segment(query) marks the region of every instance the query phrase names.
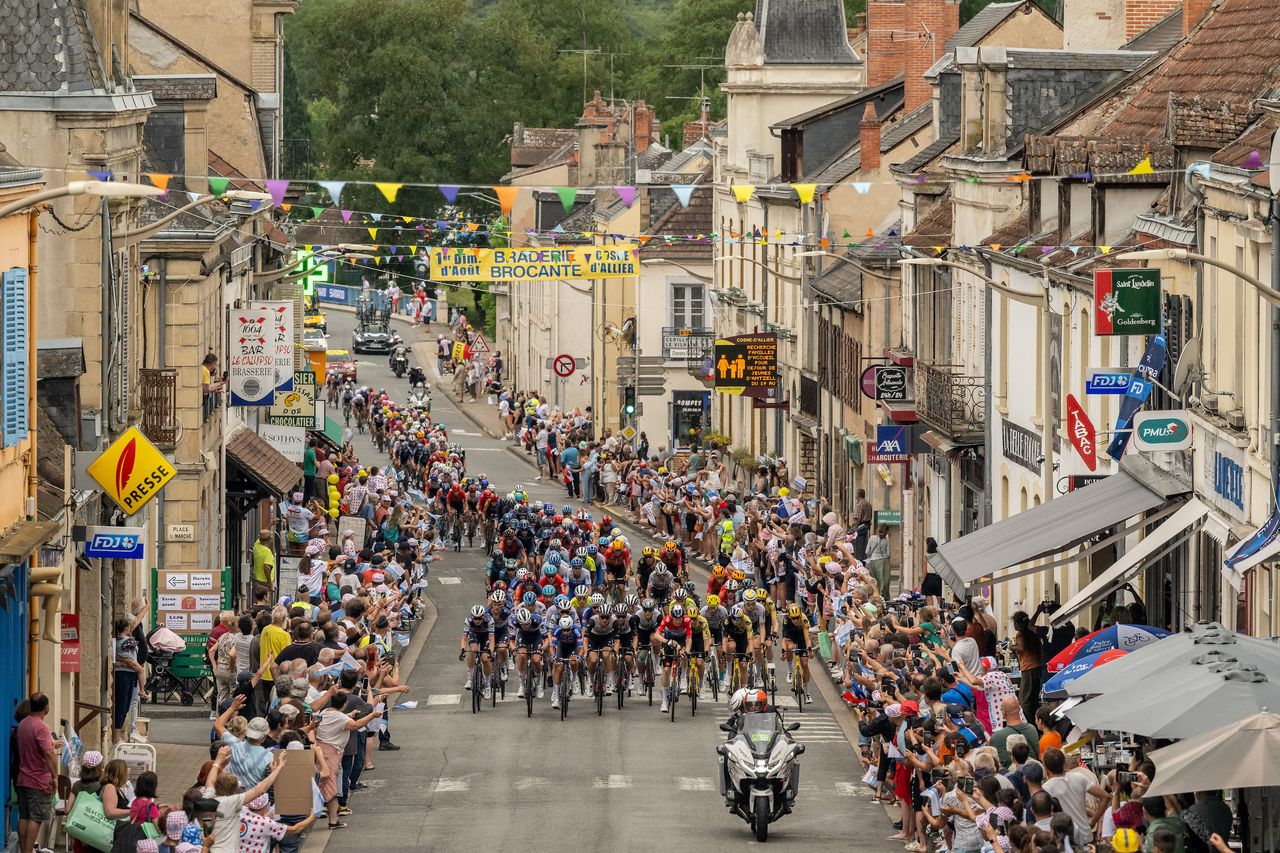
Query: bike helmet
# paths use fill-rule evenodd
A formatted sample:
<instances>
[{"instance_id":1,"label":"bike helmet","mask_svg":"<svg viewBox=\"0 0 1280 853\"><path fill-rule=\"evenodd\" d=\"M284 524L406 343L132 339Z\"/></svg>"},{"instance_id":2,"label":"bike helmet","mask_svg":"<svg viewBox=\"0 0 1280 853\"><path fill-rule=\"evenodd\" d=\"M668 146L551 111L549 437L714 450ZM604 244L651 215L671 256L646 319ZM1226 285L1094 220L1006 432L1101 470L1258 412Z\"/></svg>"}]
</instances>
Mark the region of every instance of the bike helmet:
<instances>
[{"instance_id":1,"label":"bike helmet","mask_svg":"<svg viewBox=\"0 0 1280 853\"><path fill-rule=\"evenodd\" d=\"M621 552L625 550L625 545L620 539L615 539L609 547L615 552Z\"/></svg>"},{"instance_id":2,"label":"bike helmet","mask_svg":"<svg viewBox=\"0 0 1280 853\"><path fill-rule=\"evenodd\" d=\"M683 617L685 613L685 609L683 605L677 603L672 605L670 615L674 618L678 619Z\"/></svg>"},{"instance_id":3,"label":"bike helmet","mask_svg":"<svg viewBox=\"0 0 1280 853\"><path fill-rule=\"evenodd\" d=\"M572 617L562 616L559 620L558 625L561 630L568 630L573 628L574 624Z\"/></svg>"},{"instance_id":4,"label":"bike helmet","mask_svg":"<svg viewBox=\"0 0 1280 853\"><path fill-rule=\"evenodd\" d=\"M554 577L557 573L556 567L549 563L542 567L543 576L548 577Z\"/></svg>"},{"instance_id":5,"label":"bike helmet","mask_svg":"<svg viewBox=\"0 0 1280 853\"><path fill-rule=\"evenodd\" d=\"M522 599L523 603L527 605L532 605L536 602L537 598L536 594L532 591L528 591L523 594Z\"/></svg>"},{"instance_id":6,"label":"bike helmet","mask_svg":"<svg viewBox=\"0 0 1280 853\"><path fill-rule=\"evenodd\" d=\"M755 602L757 598L757 592L754 588L748 587L743 593L743 599L747 602Z\"/></svg>"},{"instance_id":7,"label":"bike helmet","mask_svg":"<svg viewBox=\"0 0 1280 853\"><path fill-rule=\"evenodd\" d=\"M727 592L731 593L737 591L740 587L739 582L731 579L723 585L723 589Z\"/></svg>"},{"instance_id":8,"label":"bike helmet","mask_svg":"<svg viewBox=\"0 0 1280 853\"><path fill-rule=\"evenodd\" d=\"M646 598L640 603L641 610L645 612L650 612L656 609L657 605L655 600L651 598Z\"/></svg>"},{"instance_id":9,"label":"bike helmet","mask_svg":"<svg viewBox=\"0 0 1280 853\"><path fill-rule=\"evenodd\" d=\"M567 599L557 601L557 608L563 613L567 613L573 610L571 601Z\"/></svg>"},{"instance_id":10,"label":"bike helmet","mask_svg":"<svg viewBox=\"0 0 1280 853\"><path fill-rule=\"evenodd\" d=\"M517 623L521 625L528 625L532 620L532 615L528 609L524 607L520 607L515 614Z\"/></svg>"},{"instance_id":11,"label":"bike helmet","mask_svg":"<svg viewBox=\"0 0 1280 853\"><path fill-rule=\"evenodd\" d=\"M496 589L490 594L489 599L491 602L500 604L506 602L506 594L504 590L500 589Z\"/></svg>"},{"instance_id":12,"label":"bike helmet","mask_svg":"<svg viewBox=\"0 0 1280 853\"><path fill-rule=\"evenodd\" d=\"M730 576L734 581L742 582L745 578L745 572L741 569L736 569L736 568L731 571Z\"/></svg>"},{"instance_id":13,"label":"bike helmet","mask_svg":"<svg viewBox=\"0 0 1280 853\"><path fill-rule=\"evenodd\" d=\"M763 713L768 711L768 693L762 689L748 690L743 697L741 704L743 713Z\"/></svg>"},{"instance_id":14,"label":"bike helmet","mask_svg":"<svg viewBox=\"0 0 1280 853\"><path fill-rule=\"evenodd\" d=\"M519 567L516 572L515 577L518 582L526 581L529 577L529 570L525 567Z\"/></svg>"},{"instance_id":15,"label":"bike helmet","mask_svg":"<svg viewBox=\"0 0 1280 853\"><path fill-rule=\"evenodd\" d=\"M553 596L555 593L555 587L550 584L546 584L541 589L543 596Z\"/></svg>"},{"instance_id":16,"label":"bike helmet","mask_svg":"<svg viewBox=\"0 0 1280 853\"><path fill-rule=\"evenodd\" d=\"M788 608L788 617L792 619L800 619L803 615L803 611L799 604L793 603Z\"/></svg>"},{"instance_id":17,"label":"bike helmet","mask_svg":"<svg viewBox=\"0 0 1280 853\"><path fill-rule=\"evenodd\" d=\"M543 512L549 514L553 513L554 509L553 505L550 501L546 501L542 506Z\"/></svg>"},{"instance_id":18,"label":"bike helmet","mask_svg":"<svg viewBox=\"0 0 1280 853\"><path fill-rule=\"evenodd\" d=\"M551 550L546 555L546 559L547 563L553 566L559 566L562 560L562 556L559 551Z\"/></svg>"},{"instance_id":19,"label":"bike helmet","mask_svg":"<svg viewBox=\"0 0 1280 853\"><path fill-rule=\"evenodd\" d=\"M586 553L591 556L595 556L598 552L598 547L594 544L590 544L586 546Z\"/></svg>"},{"instance_id":20,"label":"bike helmet","mask_svg":"<svg viewBox=\"0 0 1280 853\"><path fill-rule=\"evenodd\" d=\"M720 597L715 594L708 594L706 601L706 606L713 608L720 606Z\"/></svg>"},{"instance_id":21,"label":"bike helmet","mask_svg":"<svg viewBox=\"0 0 1280 853\"><path fill-rule=\"evenodd\" d=\"M495 549L492 554L493 559L502 559L504 555L502 549Z\"/></svg>"},{"instance_id":22,"label":"bike helmet","mask_svg":"<svg viewBox=\"0 0 1280 853\"><path fill-rule=\"evenodd\" d=\"M600 593L596 593L590 596L590 604L595 609L599 609L604 603L604 596Z\"/></svg>"},{"instance_id":23,"label":"bike helmet","mask_svg":"<svg viewBox=\"0 0 1280 853\"><path fill-rule=\"evenodd\" d=\"M745 610L742 604L735 604L731 611L731 617L736 620L740 620L745 614Z\"/></svg>"},{"instance_id":24,"label":"bike helmet","mask_svg":"<svg viewBox=\"0 0 1280 853\"><path fill-rule=\"evenodd\" d=\"M485 608L481 605L476 604L470 609L470 615L473 620L478 621L483 619L485 614Z\"/></svg>"},{"instance_id":25,"label":"bike helmet","mask_svg":"<svg viewBox=\"0 0 1280 853\"><path fill-rule=\"evenodd\" d=\"M580 546L575 550L576 557L580 560L586 556L587 556L588 552L587 547Z\"/></svg>"},{"instance_id":26,"label":"bike helmet","mask_svg":"<svg viewBox=\"0 0 1280 853\"><path fill-rule=\"evenodd\" d=\"M648 557L652 557L656 556L657 552L655 548L651 546L645 546L642 551L642 556Z\"/></svg>"},{"instance_id":27,"label":"bike helmet","mask_svg":"<svg viewBox=\"0 0 1280 853\"><path fill-rule=\"evenodd\" d=\"M624 600L624 604L628 609L633 609L639 604L639 599L637 595L633 594L628 594Z\"/></svg>"},{"instance_id":28,"label":"bike helmet","mask_svg":"<svg viewBox=\"0 0 1280 853\"><path fill-rule=\"evenodd\" d=\"M619 617L627 615L628 611L625 605L621 604L614 604L611 609L612 615Z\"/></svg>"},{"instance_id":29,"label":"bike helmet","mask_svg":"<svg viewBox=\"0 0 1280 853\"><path fill-rule=\"evenodd\" d=\"M564 505L561 510L561 514L566 517L570 517L573 513L573 508L569 505Z\"/></svg>"},{"instance_id":30,"label":"bike helmet","mask_svg":"<svg viewBox=\"0 0 1280 853\"><path fill-rule=\"evenodd\" d=\"M504 567L509 570L514 568L518 565L518 561L513 558L505 558L504 561Z\"/></svg>"},{"instance_id":31,"label":"bike helmet","mask_svg":"<svg viewBox=\"0 0 1280 853\"><path fill-rule=\"evenodd\" d=\"M580 568L584 567L585 563L582 557L576 555L570 562L571 568Z\"/></svg>"},{"instance_id":32,"label":"bike helmet","mask_svg":"<svg viewBox=\"0 0 1280 853\"><path fill-rule=\"evenodd\" d=\"M586 584L581 584L576 587L574 591L576 597L581 598L587 598L590 594L590 589Z\"/></svg>"},{"instance_id":33,"label":"bike helmet","mask_svg":"<svg viewBox=\"0 0 1280 853\"><path fill-rule=\"evenodd\" d=\"M562 547L562 540L558 537L553 537L549 544L550 548L558 550Z\"/></svg>"},{"instance_id":34,"label":"bike helmet","mask_svg":"<svg viewBox=\"0 0 1280 853\"><path fill-rule=\"evenodd\" d=\"M691 595L695 593L697 588L694 581L691 580L686 582L683 586L687 593Z\"/></svg>"},{"instance_id":35,"label":"bike helmet","mask_svg":"<svg viewBox=\"0 0 1280 853\"><path fill-rule=\"evenodd\" d=\"M725 569L722 565L717 565L713 567L711 574L714 577L718 579L723 579L725 576Z\"/></svg>"}]
</instances>

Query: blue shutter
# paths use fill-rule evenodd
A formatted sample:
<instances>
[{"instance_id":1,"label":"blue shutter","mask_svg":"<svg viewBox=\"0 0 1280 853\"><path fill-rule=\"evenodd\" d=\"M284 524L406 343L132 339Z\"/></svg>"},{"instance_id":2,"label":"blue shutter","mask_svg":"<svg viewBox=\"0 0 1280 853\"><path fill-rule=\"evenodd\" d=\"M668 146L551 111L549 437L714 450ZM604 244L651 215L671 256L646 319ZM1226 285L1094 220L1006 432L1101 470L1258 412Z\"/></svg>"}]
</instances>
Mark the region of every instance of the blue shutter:
<instances>
[{"instance_id":1,"label":"blue shutter","mask_svg":"<svg viewBox=\"0 0 1280 853\"><path fill-rule=\"evenodd\" d=\"M28 347L28 283L27 272L24 268L14 267L4 273L0 287L0 446L13 446L28 437L28 386L29 380Z\"/></svg>"}]
</instances>

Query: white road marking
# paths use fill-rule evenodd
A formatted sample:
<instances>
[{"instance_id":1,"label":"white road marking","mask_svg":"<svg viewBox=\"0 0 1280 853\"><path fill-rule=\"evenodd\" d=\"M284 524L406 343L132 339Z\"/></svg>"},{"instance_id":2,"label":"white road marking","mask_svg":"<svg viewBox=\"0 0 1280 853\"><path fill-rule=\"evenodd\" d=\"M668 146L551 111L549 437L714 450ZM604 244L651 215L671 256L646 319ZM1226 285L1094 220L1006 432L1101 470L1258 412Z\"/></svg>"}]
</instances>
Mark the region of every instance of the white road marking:
<instances>
[{"instance_id":1,"label":"white road marking","mask_svg":"<svg viewBox=\"0 0 1280 853\"><path fill-rule=\"evenodd\" d=\"M700 777L678 777L677 781L679 790L688 791L708 791L715 790L715 786L710 778Z\"/></svg>"},{"instance_id":2,"label":"white road marking","mask_svg":"<svg viewBox=\"0 0 1280 853\"><path fill-rule=\"evenodd\" d=\"M835 792L836 796L861 796L870 794L871 790L869 786L860 783L840 781L834 782Z\"/></svg>"},{"instance_id":3,"label":"white road marking","mask_svg":"<svg viewBox=\"0 0 1280 853\"><path fill-rule=\"evenodd\" d=\"M470 782L468 778L449 779L445 778L440 778L435 781L432 789L433 793L460 792L465 792L469 790Z\"/></svg>"},{"instance_id":4,"label":"white road marking","mask_svg":"<svg viewBox=\"0 0 1280 853\"><path fill-rule=\"evenodd\" d=\"M459 703L461 699L461 694L454 693L448 694L433 694L428 696L426 700L427 706L442 706L455 705Z\"/></svg>"},{"instance_id":5,"label":"white road marking","mask_svg":"<svg viewBox=\"0 0 1280 853\"><path fill-rule=\"evenodd\" d=\"M437 577L437 582L443 585L456 585L461 584L461 578L457 577Z\"/></svg>"},{"instance_id":6,"label":"white road marking","mask_svg":"<svg viewBox=\"0 0 1280 853\"><path fill-rule=\"evenodd\" d=\"M526 777L515 780L514 784L515 790L528 790L544 788L550 786L550 779L543 777Z\"/></svg>"},{"instance_id":7,"label":"white road marking","mask_svg":"<svg viewBox=\"0 0 1280 853\"><path fill-rule=\"evenodd\" d=\"M629 775L611 774L606 777L594 777L593 782L593 787L597 789L626 789L632 787L632 780Z\"/></svg>"}]
</instances>

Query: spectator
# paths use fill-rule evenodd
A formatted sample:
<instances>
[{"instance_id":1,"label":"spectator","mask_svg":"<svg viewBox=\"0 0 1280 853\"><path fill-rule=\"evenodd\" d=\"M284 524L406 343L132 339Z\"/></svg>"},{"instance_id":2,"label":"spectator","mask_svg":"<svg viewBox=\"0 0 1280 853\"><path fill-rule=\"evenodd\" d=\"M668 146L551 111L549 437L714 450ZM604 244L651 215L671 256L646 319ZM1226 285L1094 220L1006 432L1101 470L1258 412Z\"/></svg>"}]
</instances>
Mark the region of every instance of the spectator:
<instances>
[{"instance_id":1,"label":"spectator","mask_svg":"<svg viewBox=\"0 0 1280 853\"><path fill-rule=\"evenodd\" d=\"M274 685L274 676L270 665L286 647L290 645L292 639L284 627L288 619L288 611L282 606L278 605L271 610L270 623L261 631L258 665L264 669L258 689L257 705L260 710L269 706L270 692Z\"/></svg>"},{"instance_id":2,"label":"spectator","mask_svg":"<svg viewBox=\"0 0 1280 853\"><path fill-rule=\"evenodd\" d=\"M264 592L269 599L275 586L276 559L273 548L273 538L271 529L261 529L252 549L253 568L252 579L252 589L255 596Z\"/></svg>"},{"instance_id":3,"label":"spectator","mask_svg":"<svg viewBox=\"0 0 1280 853\"><path fill-rule=\"evenodd\" d=\"M1186 840L1186 826L1176 811L1170 809L1167 798L1147 796L1142 799L1142 807L1147 820L1146 837L1143 849L1144 853L1183 853ZM1170 834L1172 839L1165 837L1158 846L1156 837L1164 831Z\"/></svg>"},{"instance_id":4,"label":"spectator","mask_svg":"<svg viewBox=\"0 0 1280 853\"><path fill-rule=\"evenodd\" d=\"M1022 734L1032 752L1039 754L1038 733L1035 726L1022 719L1022 709L1016 697L1006 696L1002 702L1001 709L1004 725L991 734L990 744L997 750L1000 765L1004 767L1009 765L1010 761L1006 743L1010 735L1015 733Z\"/></svg>"},{"instance_id":5,"label":"spectator","mask_svg":"<svg viewBox=\"0 0 1280 853\"><path fill-rule=\"evenodd\" d=\"M49 699L45 694L38 692L30 695L28 712L18 723L15 736L17 751L17 771L14 783L17 797L19 850L23 853L32 853L42 825L51 819L58 771L61 741L54 739L45 721L49 711Z\"/></svg>"},{"instance_id":6,"label":"spectator","mask_svg":"<svg viewBox=\"0 0 1280 853\"><path fill-rule=\"evenodd\" d=\"M1050 748L1043 753L1043 761L1048 777L1043 784L1044 791L1054 797L1063 811L1072 818L1075 829L1074 844L1083 845L1091 842L1093 821L1087 807L1087 798L1092 797L1104 802L1108 799L1107 791L1091 780L1090 776L1082 773L1067 773L1065 755L1060 749Z\"/></svg>"},{"instance_id":7,"label":"spectator","mask_svg":"<svg viewBox=\"0 0 1280 853\"><path fill-rule=\"evenodd\" d=\"M877 584L881 597L888 598L890 594L890 549L889 530L887 525L881 524L876 531L868 540L866 548L866 564L876 579ZM828 514L834 516L834 513Z\"/></svg>"},{"instance_id":8,"label":"spectator","mask_svg":"<svg viewBox=\"0 0 1280 853\"><path fill-rule=\"evenodd\" d=\"M1032 623L1031 617L1023 611L1016 611L1012 618L1014 633L1012 648L1017 657L1020 677L1018 692L1018 698L1022 708L1029 714L1034 714L1039 705L1042 681L1042 672L1044 664L1042 642Z\"/></svg>"},{"instance_id":9,"label":"spectator","mask_svg":"<svg viewBox=\"0 0 1280 853\"><path fill-rule=\"evenodd\" d=\"M243 697L236 697L214 723L214 729L220 743L228 748L228 757L224 765L239 781L242 786L250 789L269 774L272 761L272 753L262 745L269 732L267 721L262 717L255 717L246 722L243 717L236 716L244 704Z\"/></svg>"},{"instance_id":10,"label":"spectator","mask_svg":"<svg viewBox=\"0 0 1280 853\"><path fill-rule=\"evenodd\" d=\"M212 631L210 636L213 646L209 655L215 679L214 704L215 708L228 698L234 689L237 670L237 637L239 637L239 620L234 611L220 612L218 628L223 629L220 635L215 639Z\"/></svg>"},{"instance_id":11,"label":"spectator","mask_svg":"<svg viewBox=\"0 0 1280 853\"><path fill-rule=\"evenodd\" d=\"M1050 749L1062 749L1062 737L1056 728L1057 722L1054 718L1052 709L1042 705L1035 713L1035 724L1039 734L1039 748L1041 757Z\"/></svg>"},{"instance_id":12,"label":"spectator","mask_svg":"<svg viewBox=\"0 0 1280 853\"><path fill-rule=\"evenodd\" d=\"M125 725L130 713L135 696L139 689L143 668L139 660L139 645L133 634L135 619L128 617L118 617L114 623L114 636L113 649L114 659L113 728L116 742L124 742Z\"/></svg>"},{"instance_id":13,"label":"spectator","mask_svg":"<svg viewBox=\"0 0 1280 853\"><path fill-rule=\"evenodd\" d=\"M269 771L258 783L246 790L242 788L239 780L234 774L224 771L231 759L231 747L223 746L210 767L206 776L204 793L218 802L212 831L213 843L207 849L212 853L237 853L240 849L240 835L242 823L242 811L246 803L252 801L267 792L283 767L283 762L278 754Z\"/></svg>"}]
</instances>

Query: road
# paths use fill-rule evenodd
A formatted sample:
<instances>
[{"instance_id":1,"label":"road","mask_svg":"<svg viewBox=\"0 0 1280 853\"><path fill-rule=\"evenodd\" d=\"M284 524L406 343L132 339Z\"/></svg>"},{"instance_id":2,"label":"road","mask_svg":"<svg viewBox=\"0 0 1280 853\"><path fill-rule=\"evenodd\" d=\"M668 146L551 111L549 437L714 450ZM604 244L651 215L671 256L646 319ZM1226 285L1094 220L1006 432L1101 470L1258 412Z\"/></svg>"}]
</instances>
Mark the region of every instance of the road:
<instances>
[{"instance_id":1,"label":"road","mask_svg":"<svg viewBox=\"0 0 1280 853\"><path fill-rule=\"evenodd\" d=\"M649 850L655 842L679 840L685 849L708 853L755 842L746 823L728 812L716 788L716 745L723 736L716 726L727 717L724 706L704 699L695 718L683 701L675 723L636 697L621 711L609 704L598 718L592 703L576 697L564 722L544 698L530 720L513 684L506 700L473 715L458 657L458 634L469 606L483 601L483 550L476 547L432 565L429 591L439 615L413 669L411 684L419 709L394 713L389 725L400 752L373 752L377 769L364 777L372 789L353 795L348 827L329 834L326 853L367 850L371 845L394 850L524 849L535 850ZM850 743L818 691L812 705L788 716L802 724L797 736L808 748L801 761L801 787L795 812L771 827L768 846L783 850L841 849L867 852L897 849L883 810L871 801ZM563 489L533 480L533 469L503 442L488 437L437 391L432 412L466 448L470 472L484 472L505 491L520 482L535 499L567 503ZM360 381L403 396L408 383L389 374L384 356L365 355L358 365ZM352 316L330 311L331 347L350 347ZM364 435L355 440L362 462L380 459ZM650 543L631 535L634 548ZM422 366L434 378L434 363Z\"/></svg>"}]
</instances>

